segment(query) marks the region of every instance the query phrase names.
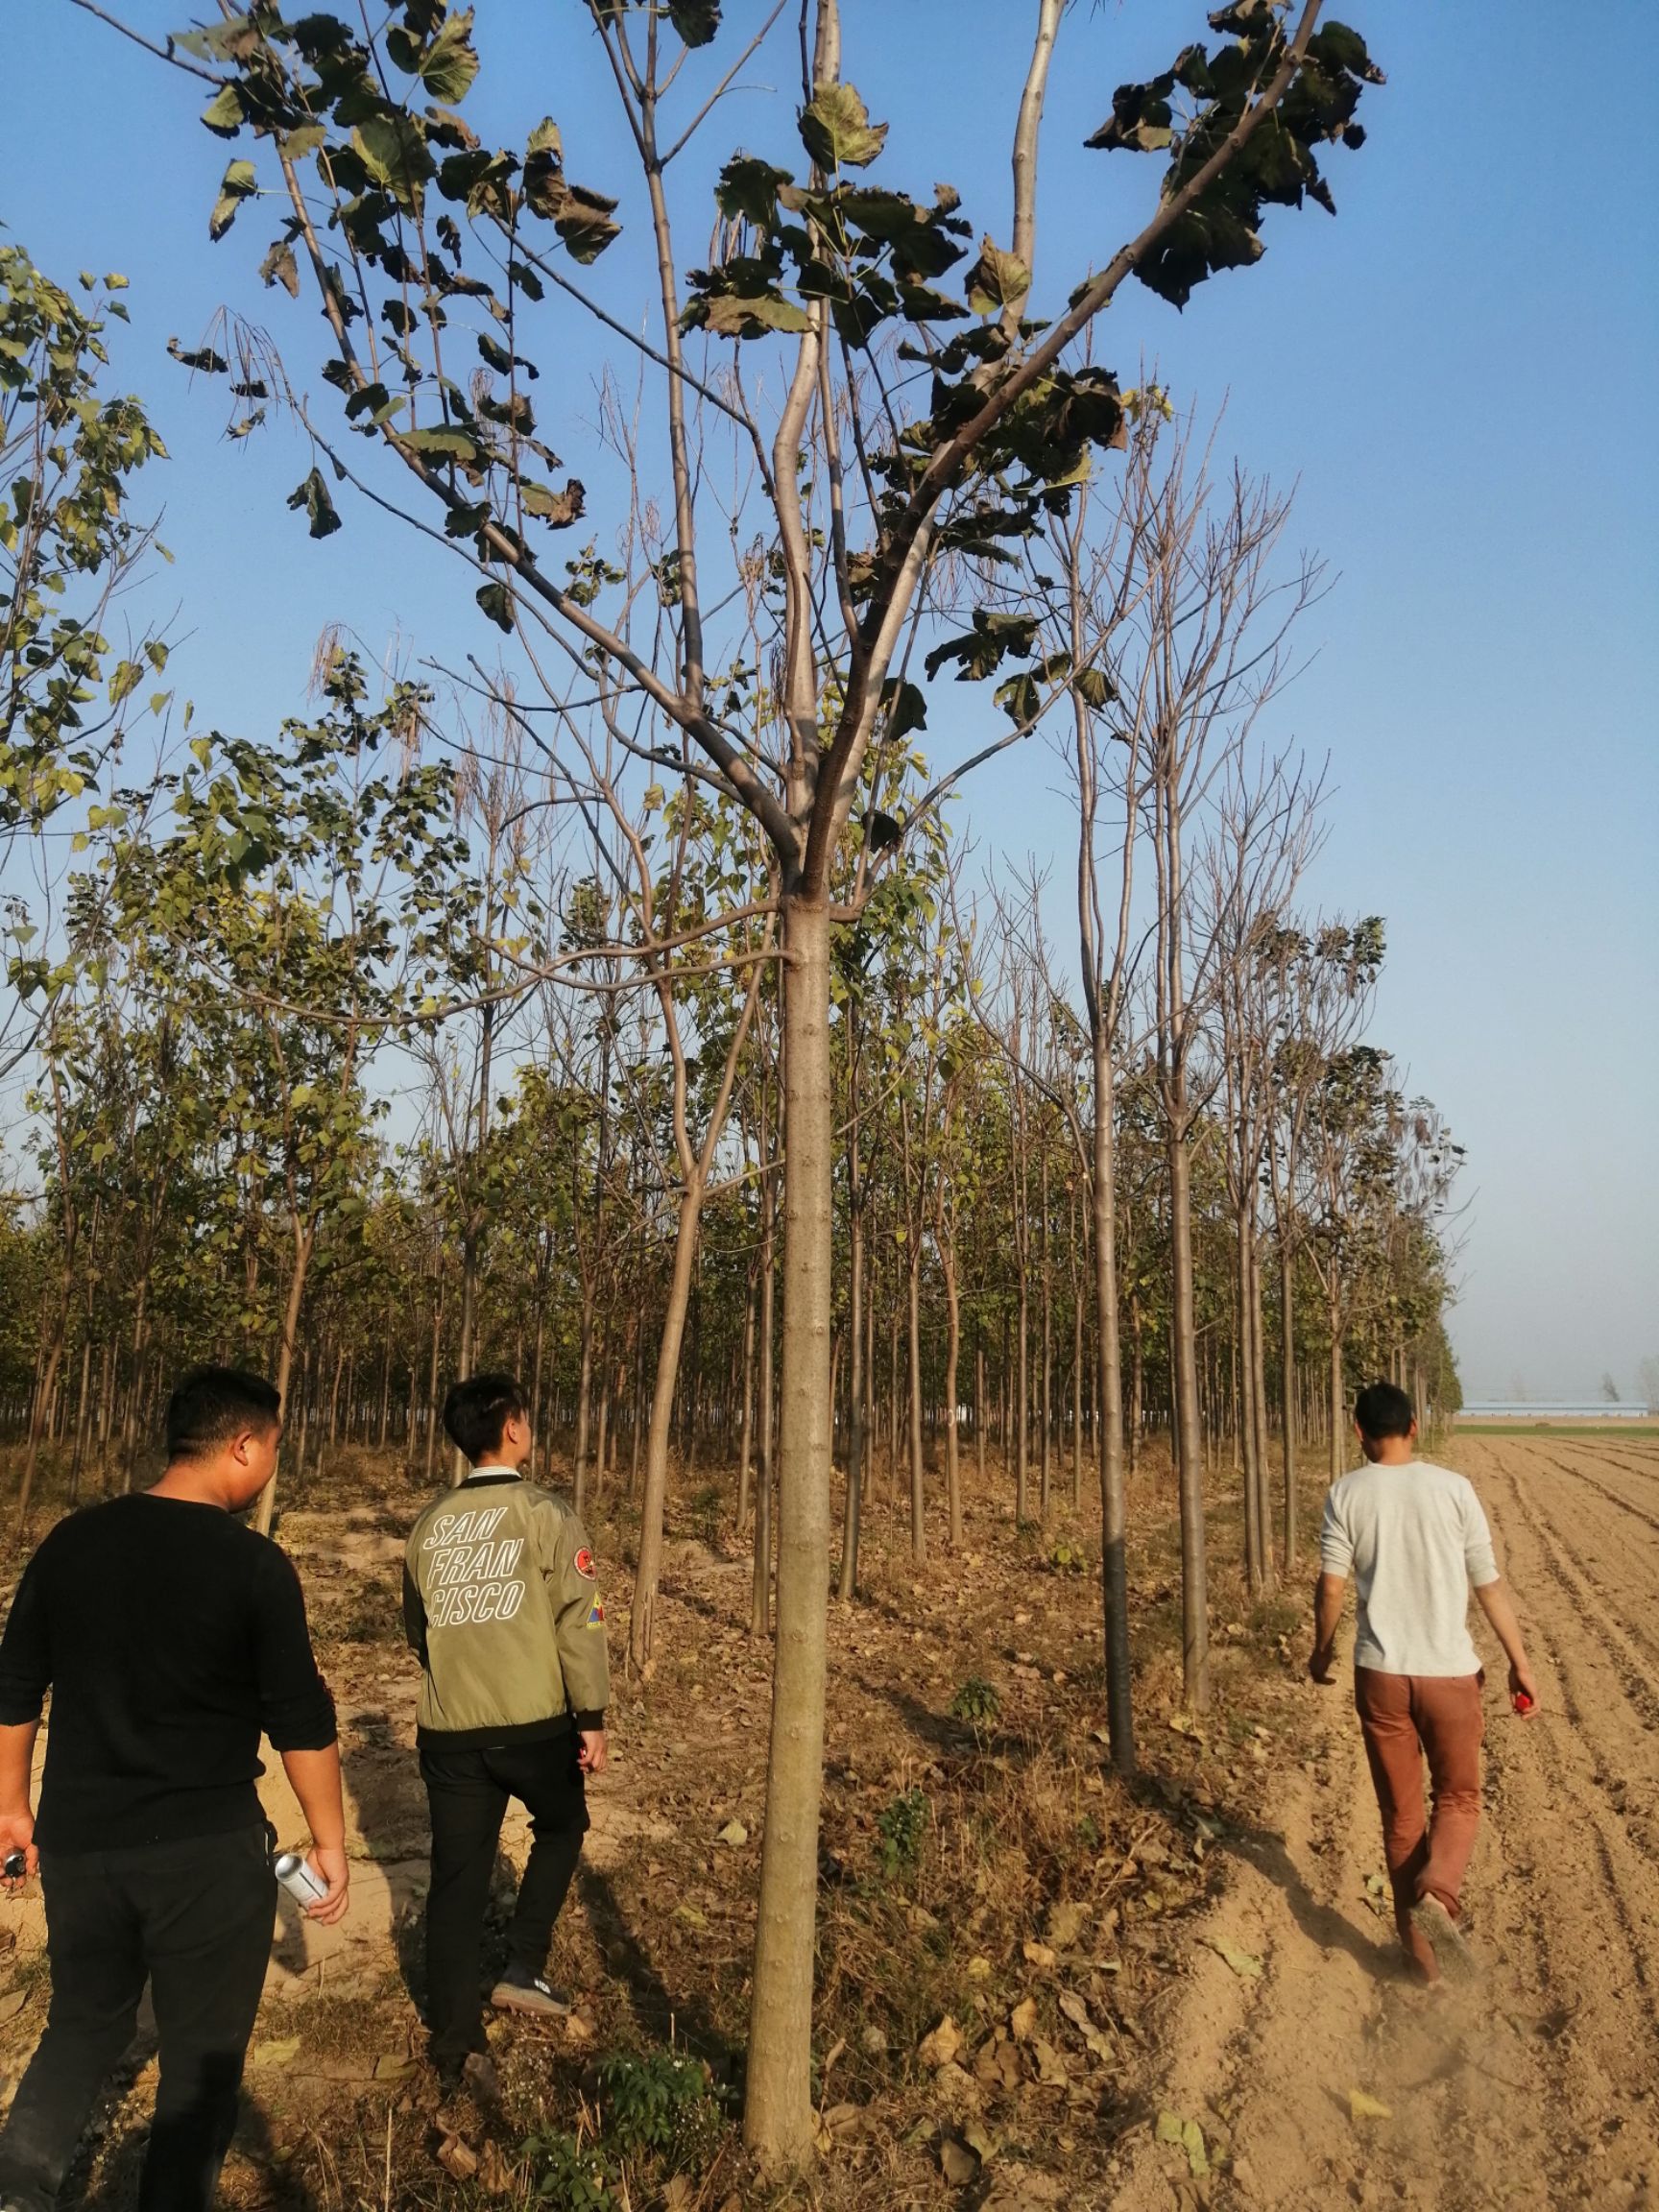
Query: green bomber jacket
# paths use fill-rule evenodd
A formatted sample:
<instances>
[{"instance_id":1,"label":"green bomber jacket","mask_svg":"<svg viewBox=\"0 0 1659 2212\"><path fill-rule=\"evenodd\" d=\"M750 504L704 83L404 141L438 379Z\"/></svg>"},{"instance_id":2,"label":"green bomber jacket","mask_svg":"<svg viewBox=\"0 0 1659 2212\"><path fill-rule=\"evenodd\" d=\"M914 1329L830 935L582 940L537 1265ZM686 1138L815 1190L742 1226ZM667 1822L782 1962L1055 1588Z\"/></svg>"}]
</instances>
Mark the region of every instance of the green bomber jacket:
<instances>
[{"instance_id":1,"label":"green bomber jacket","mask_svg":"<svg viewBox=\"0 0 1659 2212\"><path fill-rule=\"evenodd\" d=\"M415 1522L406 1547L403 1593L405 1631L424 1669L418 1712L418 1740L455 1747L534 1741L568 1731L602 1727L610 1685L605 1619L591 1550L580 1521L565 1500L501 1468L479 1472L428 1505Z\"/></svg>"}]
</instances>

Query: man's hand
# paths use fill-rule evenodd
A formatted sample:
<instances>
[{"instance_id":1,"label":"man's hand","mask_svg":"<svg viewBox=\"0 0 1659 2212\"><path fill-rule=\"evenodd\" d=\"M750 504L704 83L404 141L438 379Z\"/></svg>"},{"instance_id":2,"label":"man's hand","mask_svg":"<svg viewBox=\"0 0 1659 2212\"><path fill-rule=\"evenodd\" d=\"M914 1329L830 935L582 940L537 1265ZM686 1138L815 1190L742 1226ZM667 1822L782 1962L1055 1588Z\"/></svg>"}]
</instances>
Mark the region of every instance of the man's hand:
<instances>
[{"instance_id":1,"label":"man's hand","mask_svg":"<svg viewBox=\"0 0 1659 2212\"><path fill-rule=\"evenodd\" d=\"M349 1869L345 1848L315 1845L307 1855L307 1863L314 1875L326 1886L327 1894L305 1908L307 1917L323 1925L332 1925L344 1917L349 1909Z\"/></svg>"},{"instance_id":2,"label":"man's hand","mask_svg":"<svg viewBox=\"0 0 1659 2212\"><path fill-rule=\"evenodd\" d=\"M26 1808L0 1814L0 1863L16 1851L23 1851L26 1859L26 1872L22 1877L0 1879L0 1888L9 1894L19 1893L27 1880L36 1876L38 1870L38 1854L34 1843L34 1819L31 1812Z\"/></svg>"},{"instance_id":3,"label":"man's hand","mask_svg":"<svg viewBox=\"0 0 1659 2212\"><path fill-rule=\"evenodd\" d=\"M604 1729L592 1730L578 1731L578 1765L588 1776L596 1776L604 1771L608 1763L607 1735Z\"/></svg>"},{"instance_id":4,"label":"man's hand","mask_svg":"<svg viewBox=\"0 0 1659 2212\"><path fill-rule=\"evenodd\" d=\"M1310 1658L1309 1672L1311 1680L1319 1686L1330 1686L1334 1679L1333 1671L1335 1653L1334 1645L1316 1646Z\"/></svg>"},{"instance_id":5,"label":"man's hand","mask_svg":"<svg viewBox=\"0 0 1659 2212\"><path fill-rule=\"evenodd\" d=\"M1525 1708L1517 1708L1519 1718L1529 1719L1535 1716L1539 1702L1537 1687L1528 1664L1524 1657L1517 1661L1511 1661L1508 1670L1508 1686L1512 1701L1518 1695L1524 1695L1529 1702Z\"/></svg>"}]
</instances>

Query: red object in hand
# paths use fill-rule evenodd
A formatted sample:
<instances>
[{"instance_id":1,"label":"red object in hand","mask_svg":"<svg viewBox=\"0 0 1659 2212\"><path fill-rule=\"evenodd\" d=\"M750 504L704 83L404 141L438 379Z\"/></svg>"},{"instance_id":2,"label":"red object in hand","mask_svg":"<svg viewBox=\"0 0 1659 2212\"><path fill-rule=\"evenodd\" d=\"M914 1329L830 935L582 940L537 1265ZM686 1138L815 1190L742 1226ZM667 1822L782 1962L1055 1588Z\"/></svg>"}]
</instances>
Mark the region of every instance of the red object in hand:
<instances>
[{"instance_id":1,"label":"red object in hand","mask_svg":"<svg viewBox=\"0 0 1659 2212\"><path fill-rule=\"evenodd\" d=\"M1512 1694L1512 1705L1517 1714L1524 1715L1533 1710L1534 1700L1525 1690L1518 1690Z\"/></svg>"}]
</instances>

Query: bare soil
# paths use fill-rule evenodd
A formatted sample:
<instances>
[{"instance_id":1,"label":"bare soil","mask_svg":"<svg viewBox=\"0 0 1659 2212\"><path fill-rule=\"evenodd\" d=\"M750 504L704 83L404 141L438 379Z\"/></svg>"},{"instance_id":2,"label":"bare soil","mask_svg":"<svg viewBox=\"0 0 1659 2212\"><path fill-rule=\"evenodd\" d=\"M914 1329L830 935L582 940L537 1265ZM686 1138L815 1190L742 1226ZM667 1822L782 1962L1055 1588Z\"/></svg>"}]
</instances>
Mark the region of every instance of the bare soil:
<instances>
[{"instance_id":1,"label":"bare soil","mask_svg":"<svg viewBox=\"0 0 1659 2212\"><path fill-rule=\"evenodd\" d=\"M651 1679L616 1682L613 1770L589 1792L594 1826L551 1967L578 1999L572 2025L496 2024L505 2112L438 2106L418 2014L426 1815L412 1750L416 1672L397 1637L398 1560L418 1496L379 1462L345 1459L283 1517L340 1709L354 1862L352 1916L325 1935L282 1912L224 2200L239 2207L524 2204L547 2168L522 2143L555 2133L588 2145L616 2208L963 2206L969 2212L1107 2207L1642 2204L1658 2179L1659 1987L1659 1628L1649 1602L1659 1560L1659 1439L1470 1439L1454 1450L1485 1497L1535 1645L1545 1706L1527 1725L1510 1718L1496 1665L1489 1679L1488 1809L1468 1892L1489 1974L1477 1992L1431 2003L1398 1972L1372 1803L1347 1694L1308 1684L1303 1591L1251 1611L1225 1569L1214 1574L1216 1702L1200 1726L1180 1712L1175 1534L1167 1476L1139 1485L1133 1583L1142 1778L1128 1788L1103 1774L1097 1560L1089 1505L1017 1530L1003 1483L970 1499L965 1553L910 1560L907 1528L878 1499L868 1518L865 1587L854 1606L835 1606L820 1903L817 2170L795 2188L767 2186L746 2167L735 2128L763 1801L770 1652L748 1633L750 1560L715 1492L683 1484ZM633 2152L620 2143L595 2060L675 2050L705 2067L714 2123L680 2154ZM0 1906L0 2095L8 2094L43 2023L46 1984L38 1898ZM142 2036L75 2184L79 2201L131 2203L155 2071ZM612 1622L625 1618L633 1528L624 1504L594 1517ZM266 1799L285 1842L301 1825L275 1763ZM1216 1480L1214 1555L1233 1554L1235 1499ZM519 1823L503 1837L503 1898L528 1841ZM1387 2113L1354 2117L1355 2090Z\"/></svg>"},{"instance_id":2,"label":"bare soil","mask_svg":"<svg viewBox=\"0 0 1659 2212\"><path fill-rule=\"evenodd\" d=\"M1465 1899L1487 1973L1475 1988L1431 2000L1398 1975L1386 1899L1367 1895L1381 1865L1375 1811L1346 1692L1331 1691L1310 1761L1284 1776L1272 1821L1283 1840L1240 1852L1226 1888L1201 1926L1187 1984L1163 2036L1159 2101L1179 2113L1224 2113L1233 2170L1200 2188L1205 2201L1310 2211L1339 2204L1466 2208L1649 2205L1659 2200L1659 1450L1652 1439L1460 1438L1445 1456L1467 1472L1486 1500L1503 1567L1517 1590L1543 1698L1538 1715L1522 1723L1508 1710L1501 1654L1487 1638L1485 1814ZM1174 2152L1142 2145L1118 2202L1129 2212L1200 2195ZM1243 1982L1202 1943L1206 1936L1262 1958L1260 1981ZM1353 2090L1387 2108L1387 2116L1353 2117Z\"/></svg>"}]
</instances>

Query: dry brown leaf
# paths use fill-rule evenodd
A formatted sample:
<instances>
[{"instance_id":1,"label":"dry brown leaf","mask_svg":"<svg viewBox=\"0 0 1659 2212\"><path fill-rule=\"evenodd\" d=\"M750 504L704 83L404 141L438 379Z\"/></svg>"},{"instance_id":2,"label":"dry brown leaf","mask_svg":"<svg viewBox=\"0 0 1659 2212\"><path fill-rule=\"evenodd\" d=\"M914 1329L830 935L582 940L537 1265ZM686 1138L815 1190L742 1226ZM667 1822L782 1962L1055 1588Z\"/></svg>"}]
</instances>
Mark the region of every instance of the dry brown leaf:
<instances>
[{"instance_id":1,"label":"dry brown leaf","mask_svg":"<svg viewBox=\"0 0 1659 2212\"><path fill-rule=\"evenodd\" d=\"M565 2029L566 2039L571 2042L584 2043L592 2041L594 2030L581 2015L573 2011L565 2018Z\"/></svg>"},{"instance_id":2,"label":"dry brown leaf","mask_svg":"<svg viewBox=\"0 0 1659 2212\"><path fill-rule=\"evenodd\" d=\"M1048 1942L1060 1951L1071 1949L1078 1942L1089 1918L1088 1904L1074 1901L1063 1901L1051 1905L1047 1917L1046 1931Z\"/></svg>"},{"instance_id":3,"label":"dry brown leaf","mask_svg":"<svg viewBox=\"0 0 1659 2212\"><path fill-rule=\"evenodd\" d=\"M1384 2120L1393 2118L1392 2107L1357 2088L1351 2088L1347 2095L1351 2120L1356 2123L1364 2120Z\"/></svg>"},{"instance_id":4,"label":"dry brown leaf","mask_svg":"<svg viewBox=\"0 0 1659 2212\"><path fill-rule=\"evenodd\" d=\"M452 2177L464 2181L471 2179L478 2172L478 2157L460 2136L449 2134L445 2136L436 2153L438 2161Z\"/></svg>"},{"instance_id":5,"label":"dry brown leaf","mask_svg":"<svg viewBox=\"0 0 1659 2212\"><path fill-rule=\"evenodd\" d=\"M1068 1990L1061 1993L1058 2002L1061 2012L1077 2030L1091 2053L1101 2059L1111 2059L1115 2055L1112 2044L1095 2025L1084 1999L1075 1992Z\"/></svg>"},{"instance_id":6,"label":"dry brown leaf","mask_svg":"<svg viewBox=\"0 0 1659 2212\"><path fill-rule=\"evenodd\" d=\"M1037 2008L1034 1998L1027 1997L1015 2007L1010 2016L1010 2029L1016 2039L1023 2041L1030 2040L1035 2034Z\"/></svg>"},{"instance_id":7,"label":"dry brown leaf","mask_svg":"<svg viewBox=\"0 0 1659 2212\"><path fill-rule=\"evenodd\" d=\"M1038 2079L1047 2085L1065 2085L1070 2080L1069 2069L1062 2054L1041 2037L1033 2039L1032 2049L1037 2063Z\"/></svg>"},{"instance_id":8,"label":"dry brown leaf","mask_svg":"<svg viewBox=\"0 0 1659 2212\"><path fill-rule=\"evenodd\" d=\"M27 1990L20 1988L15 1988L0 1997L0 2022L5 2022L14 2017L22 2008L27 1999Z\"/></svg>"},{"instance_id":9,"label":"dry brown leaf","mask_svg":"<svg viewBox=\"0 0 1659 2212\"><path fill-rule=\"evenodd\" d=\"M965 1970L965 1978L971 1982L981 1982L989 1979L992 1972L991 1960L980 1954L968 1960Z\"/></svg>"},{"instance_id":10,"label":"dry brown leaf","mask_svg":"<svg viewBox=\"0 0 1659 2212\"><path fill-rule=\"evenodd\" d=\"M1046 1944L1026 1939L1022 1947L1023 1958L1029 1963L1041 1969L1052 1968L1057 1962L1057 1953Z\"/></svg>"},{"instance_id":11,"label":"dry brown leaf","mask_svg":"<svg viewBox=\"0 0 1659 2212\"><path fill-rule=\"evenodd\" d=\"M740 1822L734 1818L730 1821L718 1832L717 1840L734 1848L746 1844L749 1839L749 1830Z\"/></svg>"},{"instance_id":12,"label":"dry brown leaf","mask_svg":"<svg viewBox=\"0 0 1659 2212\"><path fill-rule=\"evenodd\" d=\"M285 2066L291 2063L300 2051L301 2037L291 2036L266 2039L252 2046L248 2055L246 2063L250 2070L259 2070L269 2067Z\"/></svg>"},{"instance_id":13,"label":"dry brown leaf","mask_svg":"<svg viewBox=\"0 0 1659 2212\"><path fill-rule=\"evenodd\" d=\"M977 2154L965 2144L950 2136L945 2136L940 2144L940 2163L945 2178L953 2187L966 2187L977 2177L980 2162Z\"/></svg>"},{"instance_id":14,"label":"dry brown leaf","mask_svg":"<svg viewBox=\"0 0 1659 2212\"><path fill-rule=\"evenodd\" d=\"M372 2076L376 2081L395 2082L408 2079L418 2071L416 2062L405 2056L395 2054L383 2054L375 2059Z\"/></svg>"},{"instance_id":15,"label":"dry brown leaf","mask_svg":"<svg viewBox=\"0 0 1659 2212\"><path fill-rule=\"evenodd\" d=\"M962 2046L962 2038L950 2015L946 2015L922 2039L918 2047L918 2056L922 2064L932 2070L949 2063L955 2058Z\"/></svg>"},{"instance_id":16,"label":"dry brown leaf","mask_svg":"<svg viewBox=\"0 0 1659 2212\"><path fill-rule=\"evenodd\" d=\"M482 2190L489 2195L506 2195L517 2187L519 2179L517 2170L503 2154L493 2140L487 2140L479 2162L477 2179Z\"/></svg>"}]
</instances>

